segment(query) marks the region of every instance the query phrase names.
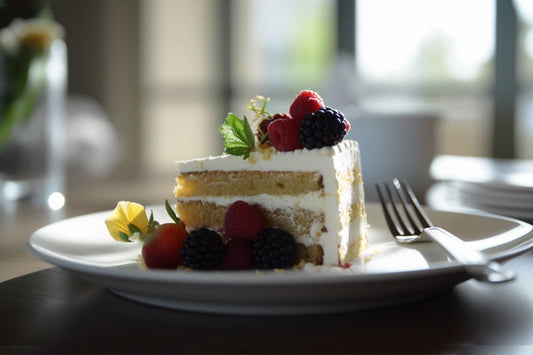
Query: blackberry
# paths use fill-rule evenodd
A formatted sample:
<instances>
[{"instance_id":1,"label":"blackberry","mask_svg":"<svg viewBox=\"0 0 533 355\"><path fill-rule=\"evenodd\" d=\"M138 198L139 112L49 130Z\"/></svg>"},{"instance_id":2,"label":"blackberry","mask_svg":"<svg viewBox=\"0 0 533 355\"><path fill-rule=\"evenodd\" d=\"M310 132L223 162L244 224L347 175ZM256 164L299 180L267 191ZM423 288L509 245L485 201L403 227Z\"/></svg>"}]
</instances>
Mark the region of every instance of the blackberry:
<instances>
[{"instance_id":1,"label":"blackberry","mask_svg":"<svg viewBox=\"0 0 533 355\"><path fill-rule=\"evenodd\" d=\"M220 234L215 231L205 228L200 228L191 232L184 242L184 245L181 249L179 254L183 259L184 265L193 269L204 270L216 268L220 263L224 250L224 244Z\"/></svg>"},{"instance_id":2,"label":"blackberry","mask_svg":"<svg viewBox=\"0 0 533 355\"><path fill-rule=\"evenodd\" d=\"M303 120L299 129L299 138L303 146L308 149L321 148L325 146L333 146L342 141L347 131L344 115L340 111L327 107L325 107L307 115Z\"/></svg>"},{"instance_id":3,"label":"blackberry","mask_svg":"<svg viewBox=\"0 0 533 355\"><path fill-rule=\"evenodd\" d=\"M284 268L293 266L296 262L296 243L292 234L283 230L275 228L265 228L256 239L252 240L252 252L254 265L261 269Z\"/></svg>"}]
</instances>

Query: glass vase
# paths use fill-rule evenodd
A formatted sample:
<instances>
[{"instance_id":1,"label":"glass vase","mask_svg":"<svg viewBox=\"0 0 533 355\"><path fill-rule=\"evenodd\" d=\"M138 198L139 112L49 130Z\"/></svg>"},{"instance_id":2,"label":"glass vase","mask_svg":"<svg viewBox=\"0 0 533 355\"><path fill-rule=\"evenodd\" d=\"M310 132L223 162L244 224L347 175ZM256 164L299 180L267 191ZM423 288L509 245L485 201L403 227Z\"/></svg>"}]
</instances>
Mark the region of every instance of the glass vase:
<instances>
[{"instance_id":1,"label":"glass vase","mask_svg":"<svg viewBox=\"0 0 533 355\"><path fill-rule=\"evenodd\" d=\"M66 95L67 69L67 50L64 41L59 38L52 42L44 62L44 82L36 101L31 110L29 116L19 120L14 120L15 124L11 127L7 140L0 149L0 204L5 205L14 202L26 201L55 210L62 208L64 204L65 178L65 161L64 156L65 135L64 110Z\"/></svg>"}]
</instances>

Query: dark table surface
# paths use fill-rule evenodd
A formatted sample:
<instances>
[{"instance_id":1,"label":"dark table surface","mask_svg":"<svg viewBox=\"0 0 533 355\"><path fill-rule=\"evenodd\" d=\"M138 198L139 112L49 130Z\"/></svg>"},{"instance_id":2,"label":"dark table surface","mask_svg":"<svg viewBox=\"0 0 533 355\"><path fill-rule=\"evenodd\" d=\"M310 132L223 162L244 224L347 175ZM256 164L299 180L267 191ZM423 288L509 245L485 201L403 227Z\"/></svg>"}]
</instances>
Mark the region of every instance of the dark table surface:
<instances>
[{"instance_id":1,"label":"dark table surface","mask_svg":"<svg viewBox=\"0 0 533 355\"><path fill-rule=\"evenodd\" d=\"M438 296L406 305L339 314L304 316L230 316L177 311L154 307L127 300L106 290L83 281L76 276L56 267L32 273L0 283L0 353L337 353L464 353L497 354L533 354L533 254L526 254L511 261L507 264L518 272L518 278L509 284L489 285L470 280Z\"/></svg>"}]
</instances>

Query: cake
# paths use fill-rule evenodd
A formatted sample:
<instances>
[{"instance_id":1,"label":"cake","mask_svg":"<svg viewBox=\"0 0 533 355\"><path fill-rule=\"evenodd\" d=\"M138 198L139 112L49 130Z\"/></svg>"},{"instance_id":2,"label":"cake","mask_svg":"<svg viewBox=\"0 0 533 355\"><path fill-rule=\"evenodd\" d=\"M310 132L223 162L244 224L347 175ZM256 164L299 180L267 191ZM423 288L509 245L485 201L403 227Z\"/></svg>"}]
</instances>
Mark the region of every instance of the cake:
<instances>
[{"instance_id":1,"label":"cake","mask_svg":"<svg viewBox=\"0 0 533 355\"><path fill-rule=\"evenodd\" d=\"M194 229L204 226L221 230L224 223L224 216L229 206L237 200L245 201L258 209L266 225L275 227L291 232L302 247L299 255L303 260L317 264L342 264L355 258L367 245L363 186L360 159L357 141L345 140L335 146L309 150L304 148L290 152L278 152L273 150L253 152L247 160L229 155L177 162L178 173L175 191L177 202L177 213L188 228Z\"/></svg>"},{"instance_id":2,"label":"cake","mask_svg":"<svg viewBox=\"0 0 533 355\"><path fill-rule=\"evenodd\" d=\"M239 120L233 115L229 127L220 128L223 134L229 129L243 131L230 133L245 142L239 145L237 155L233 144L226 144L226 153L219 156L177 162L177 174L175 190L177 215L190 231L206 226L223 234L224 217L230 205L236 201L244 201L256 208L266 226L282 229L292 234L297 244L298 260L319 265L344 265L357 257L368 245L366 231L367 227L359 147L356 141L341 139L349 128L348 123L338 111L333 110L342 129L342 135L326 143L307 137L302 133L303 119L319 109L320 114L330 115L317 94L318 100L308 94L305 100L301 99L303 91L291 106L291 114L284 117L268 114L265 110L267 99L261 108L252 105L252 109L256 114L255 120L257 135L251 137L247 119ZM290 131L298 119L296 130ZM226 124L231 120L229 115Z\"/></svg>"}]
</instances>

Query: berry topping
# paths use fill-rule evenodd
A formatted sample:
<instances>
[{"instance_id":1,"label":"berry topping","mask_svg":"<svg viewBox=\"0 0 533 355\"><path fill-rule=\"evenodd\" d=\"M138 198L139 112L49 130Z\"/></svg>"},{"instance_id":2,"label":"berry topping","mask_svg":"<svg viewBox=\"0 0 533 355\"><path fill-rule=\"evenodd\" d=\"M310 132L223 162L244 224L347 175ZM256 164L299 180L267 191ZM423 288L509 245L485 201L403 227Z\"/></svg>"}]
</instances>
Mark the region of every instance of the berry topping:
<instances>
[{"instance_id":1,"label":"berry topping","mask_svg":"<svg viewBox=\"0 0 533 355\"><path fill-rule=\"evenodd\" d=\"M252 241L252 249L253 261L256 266L261 269L280 268L285 268L293 266L296 262L296 244L293 235L283 230L275 228L265 228L259 235L257 238Z\"/></svg>"},{"instance_id":2,"label":"berry topping","mask_svg":"<svg viewBox=\"0 0 533 355\"><path fill-rule=\"evenodd\" d=\"M205 228L202 228L192 231L189 236L185 240L184 245L179 254L183 259L183 264L188 267L201 270L214 269L219 265L224 251L224 244L220 235L215 231Z\"/></svg>"},{"instance_id":3,"label":"berry topping","mask_svg":"<svg viewBox=\"0 0 533 355\"><path fill-rule=\"evenodd\" d=\"M284 119L291 118L289 114L287 113L276 113L271 117L267 117L262 120L259 125L257 131L257 136L260 143L261 145L270 141L268 133L268 126L274 121L278 119Z\"/></svg>"},{"instance_id":4,"label":"berry topping","mask_svg":"<svg viewBox=\"0 0 533 355\"><path fill-rule=\"evenodd\" d=\"M231 270L240 270L249 269L253 267L252 258L252 246L250 240L236 239L232 239L226 244L225 249L220 265L220 269Z\"/></svg>"},{"instance_id":5,"label":"berry topping","mask_svg":"<svg viewBox=\"0 0 533 355\"><path fill-rule=\"evenodd\" d=\"M259 129L261 133L268 133L268 126L273 122L276 120L281 119L288 119L293 118L287 113L275 113L271 118L267 118L262 121L259 126Z\"/></svg>"},{"instance_id":6,"label":"berry topping","mask_svg":"<svg viewBox=\"0 0 533 355\"><path fill-rule=\"evenodd\" d=\"M183 225L174 223L166 223L158 226L153 233L145 239L142 249L142 255L146 266L151 269L175 269L183 262L179 255L180 249L183 247L185 238L187 238L188 234Z\"/></svg>"},{"instance_id":7,"label":"berry topping","mask_svg":"<svg viewBox=\"0 0 533 355\"><path fill-rule=\"evenodd\" d=\"M304 90L299 93L292 103L289 110L290 114L294 119L298 119L300 120L304 119L307 115L316 111L324 106L324 102L322 98L316 92L309 90Z\"/></svg>"},{"instance_id":8,"label":"berry topping","mask_svg":"<svg viewBox=\"0 0 533 355\"><path fill-rule=\"evenodd\" d=\"M263 228L263 223L257 210L252 205L240 200L233 203L228 209L225 215L224 224L224 230L227 237L234 239L241 239L250 240L256 238Z\"/></svg>"},{"instance_id":9,"label":"berry topping","mask_svg":"<svg viewBox=\"0 0 533 355\"><path fill-rule=\"evenodd\" d=\"M263 143L267 141L268 139L268 127L273 120L273 118L264 118L260 123L258 127L257 134L259 141Z\"/></svg>"},{"instance_id":10,"label":"berry topping","mask_svg":"<svg viewBox=\"0 0 533 355\"><path fill-rule=\"evenodd\" d=\"M340 111L327 107L326 107L308 115L302 122L299 132L299 138L305 148L309 149L320 148L326 146L333 146L342 141L346 133L346 123L344 116Z\"/></svg>"},{"instance_id":11,"label":"berry topping","mask_svg":"<svg viewBox=\"0 0 533 355\"><path fill-rule=\"evenodd\" d=\"M272 116L272 121L279 119L287 119L292 118L290 114L288 113L277 113Z\"/></svg>"},{"instance_id":12,"label":"berry topping","mask_svg":"<svg viewBox=\"0 0 533 355\"><path fill-rule=\"evenodd\" d=\"M277 119L268 125L268 132L272 146L279 151L285 152L303 148L299 138L299 130L301 122L301 119L288 118L284 119Z\"/></svg>"}]
</instances>

